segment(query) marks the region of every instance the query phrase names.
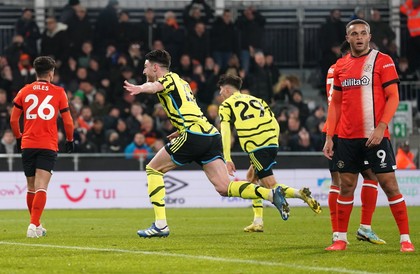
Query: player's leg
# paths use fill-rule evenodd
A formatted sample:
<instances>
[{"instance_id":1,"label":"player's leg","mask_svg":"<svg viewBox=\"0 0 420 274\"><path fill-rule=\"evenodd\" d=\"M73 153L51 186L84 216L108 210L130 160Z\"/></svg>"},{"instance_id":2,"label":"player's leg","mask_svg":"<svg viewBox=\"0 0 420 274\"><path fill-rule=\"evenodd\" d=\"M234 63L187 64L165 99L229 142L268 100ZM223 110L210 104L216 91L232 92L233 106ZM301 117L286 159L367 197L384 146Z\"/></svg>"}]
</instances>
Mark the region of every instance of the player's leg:
<instances>
[{"instance_id":1,"label":"player's leg","mask_svg":"<svg viewBox=\"0 0 420 274\"><path fill-rule=\"evenodd\" d=\"M27 193L26 197L27 207L30 214L31 214L33 201L35 196L35 176L29 176L31 177L26 177L27 183Z\"/></svg>"},{"instance_id":2,"label":"player's leg","mask_svg":"<svg viewBox=\"0 0 420 274\"><path fill-rule=\"evenodd\" d=\"M338 232L338 236L336 241L330 246L325 250L342 250L346 249L346 245L348 241L347 236L348 225L351 213L353 207L354 197L354 191L356 187L357 183L358 173L340 173L340 192L337 199L337 210Z\"/></svg>"},{"instance_id":3,"label":"player's leg","mask_svg":"<svg viewBox=\"0 0 420 274\"><path fill-rule=\"evenodd\" d=\"M338 239L338 229L337 208L337 200L339 195L340 189L339 184L340 186L340 179L339 172L337 171L331 171L330 169L331 179L331 183L328 198L328 204L330 212L330 218L332 229L333 237L332 235L332 240L333 242Z\"/></svg>"},{"instance_id":4,"label":"player's leg","mask_svg":"<svg viewBox=\"0 0 420 274\"><path fill-rule=\"evenodd\" d=\"M165 237L169 235L169 229L167 224L165 204L165 196L166 194L163 176L166 172L175 168L176 164L172 161L171 156L164 148L160 149L146 167L146 171L148 187L148 194L154 210L155 216L155 221L150 228L142 230L138 230L137 234L141 237L147 238L152 237Z\"/></svg>"},{"instance_id":5,"label":"player's leg","mask_svg":"<svg viewBox=\"0 0 420 274\"><path fill-rule=\"evenodd\" d=\"M263 232L263 199L253 199L252 202L252 207L254 215L254 218L252 223L246 227L244 228L244 232ZM254 184L258 184L258 178L256 175L253 165L251 164L248 170L246 175L247 181L248 181Z\"/></svg>"},{"instance_id":6,"label":"player's leg","mask_svg":"<svg viewBox=\"0 0 420 274\"><path fill-rule=\"evenodd\" d=\"M246 199L256 199L260 198L271 201L274 204L281 214L283 219L287 219L288 215L288 206L281 188L279 187L274 190L269 189L244 181L230 181L224 161L220 158L217 158L203 165L203 169L211 183L213 184L216 190L221 196L238 197Z\"/></svg>"},{"instance_id":7,"label":"player's leg","mask_svg":"<svg viewBox=\"0 0 420 274\"><path fill-rule=\"evenodd\" d=\"M340 192L337 198L337 208L338 236L336 241L334 241L332 245L325 249L331 251L340 250L346 250L347 241L347 233L349 220L353 206L354 196L354 191L356 187L359 173L362 169L363 165L365 143L365 139L346 139L338 138L337 149L334 154L337 154L336 163L335 165L340 173Z\"/></svg>"},{"instance_id":8,"label":"player's leg","mask_svg":"<svg viewBox=\"0 0 420 274\"><path fill-rule=\"evenodd\" d=\"M371 165L372 169L375 173L382 188L387 196L391 211L397 224L400 234L401 252L410 252L414 251L414 247L411 242L409 234L408 214L404 198L399 189L396 177L394 172L394 168L396 165L394 153L389 139L384 138L380 144L372 149L369 150L367 154L367 159Z\"/></svg>"},{"instance_id":9,"label":"player's leg","mask_svg":"<svg viewBox=\"0 0 420 274\"><path fill-rule=\"evenodd\" d=\"M385 244L386 242L378 237L372 229L371 227L372 217L376 207L378 192L377 188L378 186L378 180L376 176L370 168L371 167L367 164L367 168L360 173L363 177L363 183L361 193L361 204L362 204L360 225L356 233L356 238L361 241L366 241L375 244Z\"/></svg>"}]
</instances>

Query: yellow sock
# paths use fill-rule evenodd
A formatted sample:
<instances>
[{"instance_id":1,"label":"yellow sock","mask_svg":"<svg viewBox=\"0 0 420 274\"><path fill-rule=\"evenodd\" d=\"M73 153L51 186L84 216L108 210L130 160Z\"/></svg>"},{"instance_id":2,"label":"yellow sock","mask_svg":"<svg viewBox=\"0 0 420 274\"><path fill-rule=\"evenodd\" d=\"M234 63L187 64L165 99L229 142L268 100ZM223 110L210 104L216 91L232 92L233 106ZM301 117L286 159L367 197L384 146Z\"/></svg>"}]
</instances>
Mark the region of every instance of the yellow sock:
<instances>
[{"instance_id":1,"label":"yellow sock","mask_svg":"<svg viewBox=\"0 0 420 274\"><path fill-rule=\"evenodd\" d=\"M252 200L252 204L254 215L254 219L258 218L262 219L263 217L263 200L261 199L254 199Z\"/></svg>"},{"instance_id":2,"label":"yellow sock","mask_svg":"<svg viewBox=\"0 0 420 274\"><path fill-rule=\"evenodd\" d=\"M244 181L233 181L229 184L228 191L228 196L231 197L240 197L246 199L263 199L272 201L272 190Z\"/></svg>"},{"instance_id":3,"label":"yellow sock","mask_svg":"<svg viewBox=\"0 0 420 274\"><path fill-rule=\"evenodd\" d=\"M297 192L298 194L298 190L296 189L283 184L277 184L276 187L279 186L281 186L285 193L285 198L297 198L296 195Z\"/></svg>"},{"instance_id":4,"label":"yellow sock","mask_svg":"<svg viewBox=\"0 0 420 274\"><path fill-rule=\"evenodd\" d=\"M165 200L164 200L166 192L165 189L163 177L163 173L159 172L160 171L155 170L148 165L147 164L146 170L148 185L148 192L149 198L153 206L155 214L155 220L166 220Z\"/></svg>"}]
</instances>

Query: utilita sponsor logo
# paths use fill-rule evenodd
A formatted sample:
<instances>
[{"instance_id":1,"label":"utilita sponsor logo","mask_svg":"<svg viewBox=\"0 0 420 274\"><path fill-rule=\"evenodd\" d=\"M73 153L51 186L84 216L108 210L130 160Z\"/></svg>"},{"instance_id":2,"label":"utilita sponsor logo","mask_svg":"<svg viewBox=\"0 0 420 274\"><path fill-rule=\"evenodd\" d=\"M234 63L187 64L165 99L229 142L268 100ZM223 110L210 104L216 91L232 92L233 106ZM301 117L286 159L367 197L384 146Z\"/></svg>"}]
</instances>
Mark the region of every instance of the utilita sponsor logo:
<instances>
[{"instance_id":1,"label":"utilita sponsor logo","mask_svg":"<svg viewBox=\"0 0 420 274\"><path fill-rule=\"evenodd\" d=\"M24 186L14 185L14 187L6 188L0 188L0 197L6 197L19 196L23 194L26 194L27 190L27 186L26 185Z\"/></svg>"},{"instance_id":2,"label":"utilita sponsor logo","mask_svg":"<svg viewBox=\"0 0 420 274\"><path fill-rule=\"evenodd\" d=\"M82 191L76 194L72 193L71 195L70 192L70 185L68 184L63 184L59 186L63 189L63 190L66 197L69 201L76 203L82 201L85 197L88 192L88 191L92 191L95 193L94 196L97 199L106 199L104 200L116 199L116 190L114 189L103 189L95 188L90 190L86 188ZM85 177L84 181L87 185L88 184L90 183L90 179Z\"/></svg>"},{"instance_id":3,"label":"utilita sponsor logo","mask_svg":"<svg viewBox=\"0 0 420 274\"><path fill-rule=\"evenodd\" d=\"M370 81L370 79L366 76L361 77L363 78L357 79L353 78L347 79L341 82L342 87L360 86L365 86L369 85Z\"/></svg>"}]
</instances>

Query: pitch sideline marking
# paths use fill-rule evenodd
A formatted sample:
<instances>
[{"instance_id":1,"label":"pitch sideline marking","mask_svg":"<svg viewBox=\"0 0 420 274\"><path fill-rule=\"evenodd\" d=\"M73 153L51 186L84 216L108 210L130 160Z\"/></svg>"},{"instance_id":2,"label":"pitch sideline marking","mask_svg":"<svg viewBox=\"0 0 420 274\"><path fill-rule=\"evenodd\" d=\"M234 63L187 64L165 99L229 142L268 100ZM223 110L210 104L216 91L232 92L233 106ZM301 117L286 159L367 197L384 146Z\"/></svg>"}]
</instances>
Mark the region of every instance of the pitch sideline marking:
<instances>
[{"instance_id":1,"label":"pitch sideline marking","mask_svg":"<svg viewBox=\"0 0 420 274\"><path fill-rule=\"evenodd\" d=\"M86 247L74 246L48 245L50 244L32 244L12 242L0 241L0 245L13 245L17 246L40 247L48 248L65 249L74 250L95 251L108 252L127 253L131 254L154 255L183 258L190 259L199 259L203 260L223 262L232 263L242 263L255 265L272 266L277 266L295 269L318 271L334 272L356 274L373 274L373 272L359 271L355 270L351 270L343 268L331 268L325 267L307 266L294 264L290 264L275 262L259 261L255 260L233 259L217 257L203 256L199 256L184 254L180 254L164 252L119 249Z\"/></svg>"}]
</instances>

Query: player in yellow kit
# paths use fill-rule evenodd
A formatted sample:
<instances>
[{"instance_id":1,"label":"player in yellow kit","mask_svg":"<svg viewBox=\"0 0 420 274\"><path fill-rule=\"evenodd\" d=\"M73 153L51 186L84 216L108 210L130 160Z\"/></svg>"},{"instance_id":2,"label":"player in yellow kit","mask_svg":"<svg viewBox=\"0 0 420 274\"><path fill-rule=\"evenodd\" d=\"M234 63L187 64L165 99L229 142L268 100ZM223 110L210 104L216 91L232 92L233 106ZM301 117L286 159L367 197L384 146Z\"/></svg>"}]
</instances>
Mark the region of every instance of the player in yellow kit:
<instances>
[{"instance_id":1,"label":"player in yellow kit","mask_svg":"<svg viewBox=\"0 0 420 274\"><path fill-rule=\"evenodd\" d=\"M220 93L224 100L219 109L219 114L221 122L221 131L222 135L223 151L228 171L231 176L236 169L231 157L230 151L231 147L231 124L236 129L241 147L249 156L251 164L247 176L248 181L256 183L259 181L261 185L267 188L274 188L279 185L276 180L273 174L272 167L276 163L275 158L277 154L279 145L278 143L280 130L279 125L273 113L264 100L247 94L241 94L240 89L242 85L242 78L231 75L222 75L218 83L220 89ZM311 197L311 191L307 188L303 188L299 190L281 184L282 189L284 189L286 198L299 198L309 205L312 210L317 213L321 213L321 208L319 203ZM263 199L253 199L254 220L252 224L244 228L244 232L263 232Z\"/></svg>"}]
</instances>

